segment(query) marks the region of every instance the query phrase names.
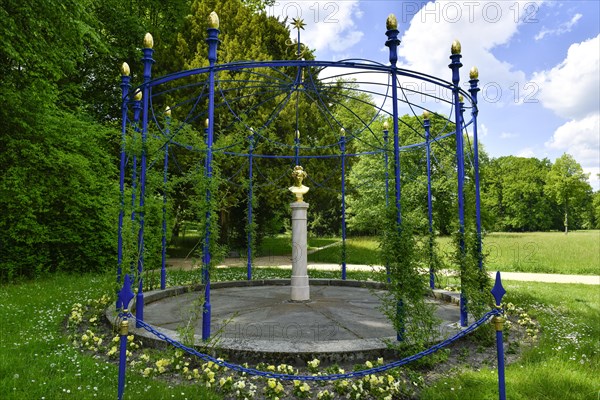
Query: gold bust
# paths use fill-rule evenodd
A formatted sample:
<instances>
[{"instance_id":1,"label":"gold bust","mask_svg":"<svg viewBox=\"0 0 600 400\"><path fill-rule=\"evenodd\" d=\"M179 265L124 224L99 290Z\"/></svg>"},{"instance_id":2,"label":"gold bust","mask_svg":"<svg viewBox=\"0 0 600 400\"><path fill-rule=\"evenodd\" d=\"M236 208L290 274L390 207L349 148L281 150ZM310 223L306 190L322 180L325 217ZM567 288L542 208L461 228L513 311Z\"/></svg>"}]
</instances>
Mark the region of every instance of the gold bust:
<instances>
[{"instance_id":1,"label":"gold bust","mask_svg":"<svg viewBox=\"0 0 600 400\"><path fill-rule=\"evenodd\" d=\"M303 195L309 191L309 188L303 185L303 180L307 177L307 173L303 170L302 166L296 165L292 173L292 177L294 181L294 185L288 189L296 196L296 202L303 202Z\"/></svg>"}]
</instances>

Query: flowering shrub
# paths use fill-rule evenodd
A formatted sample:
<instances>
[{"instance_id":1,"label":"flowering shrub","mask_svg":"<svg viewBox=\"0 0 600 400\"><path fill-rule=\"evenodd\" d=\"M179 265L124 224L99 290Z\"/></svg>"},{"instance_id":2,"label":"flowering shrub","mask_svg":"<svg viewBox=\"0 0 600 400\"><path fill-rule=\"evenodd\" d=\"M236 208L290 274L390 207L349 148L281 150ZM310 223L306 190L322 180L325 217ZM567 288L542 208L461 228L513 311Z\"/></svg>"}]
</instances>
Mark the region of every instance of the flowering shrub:
<instances>
[{"instance_id":1,"label":"flowering shrub","mask_svg":"<svg viewBox=\"0 0 600 400\"><path fill-rule=\"evenodd\" d=\"M75 303L72 308L70 314L68 318L68 326L71 327L79 325L83 320L83 305L80 303Z\"/></svg>"},{"instance_id":2,"label":"flowering shrub","mask_svg":"<svg viewBox=\"0 0 600 400\"><path fill-rule=\"evenodd\" d=\"M284 390L283 386L280 382L273 378L269 378L266 385L264 389L264 397L268 399L275 400L279 400L284 397Z\"/></svg>"},{"instance_id":3,"label":"flowering shrub","mask_svg":"<svg viewBox=\"0 0 600 400\"><path fill-rule=\"evenodd\" d=\"M307 362L307 367L310 372L316 373L320 364L320 360L319 360L315 358L315 359L312 360Z\"/></svg>"},{"instance_id":4,"label":"flowering shrub","mask_svg":"<svg viewBox=\"0 0 600 400\"><path fill-rule=\"evenodd\" d=\"M504 326L505 330L507 333L510 331L512 324L509 318L514 317L512 318L517 320L517 324L525 329L526 338L532 341L536 341L539 331L539 327L537 323L531 318L527 312L521 308L516 306L512 303L507 303L504 308L507 319Z\"/></svg>"},{"instance_id":5,"label":"flowering shrub","mask_svg":"<svg viewBox=\"0 0 600 400\"><path fill-rule=\"evenodd\" d=\"M309 384L305 381L294 380L293 383L293 394L298 398L306 398L310 397L310 388Z\"/></svg>"}]
</instances>

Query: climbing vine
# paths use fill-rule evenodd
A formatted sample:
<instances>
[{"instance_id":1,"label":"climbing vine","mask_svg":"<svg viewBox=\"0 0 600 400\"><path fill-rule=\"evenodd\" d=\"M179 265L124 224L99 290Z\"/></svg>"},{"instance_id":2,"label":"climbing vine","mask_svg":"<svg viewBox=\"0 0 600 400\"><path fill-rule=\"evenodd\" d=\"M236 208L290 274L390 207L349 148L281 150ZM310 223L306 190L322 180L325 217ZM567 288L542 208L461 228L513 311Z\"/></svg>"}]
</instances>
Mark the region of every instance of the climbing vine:
<instances>
[{"instance_id":1,"label":"climbing vine","mask_svg":"<svg viewBox=\"0 0 600 400\"><path fill-rule=\"evenodd\" d=\"M381 239L381 259L388 262L388 291L383 303L383 312L392 322L401 339L395 346L400 350L411 351L417 351L426 347L435 337L436 318L434 316L434 305L426 301L427 287L427 276L421 273L427 250L421 241L419 242L410 216L403 217L399 224L396 220L396 213L394 205L387 208L385 227Z\"/></svg>"}]
</instances>

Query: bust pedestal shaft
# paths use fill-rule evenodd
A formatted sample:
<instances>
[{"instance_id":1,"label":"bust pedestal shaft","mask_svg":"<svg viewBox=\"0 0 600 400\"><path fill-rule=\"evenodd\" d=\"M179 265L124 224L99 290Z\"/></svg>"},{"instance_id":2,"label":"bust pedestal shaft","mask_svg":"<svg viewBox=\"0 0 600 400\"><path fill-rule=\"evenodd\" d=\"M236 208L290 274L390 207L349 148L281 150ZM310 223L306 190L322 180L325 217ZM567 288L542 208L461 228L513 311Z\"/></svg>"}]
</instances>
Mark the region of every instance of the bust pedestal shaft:
<instances>
[{"instance_id":1,"label":"bust pedestal shaft","mask_svg":"<svg viewBox=\"0 0 600 400\"><path fill-rule=\"evenodd\" d=\"M309 204L302 201L298 201L290 204L292 211L292 265L291 288L291 301L306 301L310 300L310 296L309 281L307 273L307 211Z\"/></svg>"}]
</instances>

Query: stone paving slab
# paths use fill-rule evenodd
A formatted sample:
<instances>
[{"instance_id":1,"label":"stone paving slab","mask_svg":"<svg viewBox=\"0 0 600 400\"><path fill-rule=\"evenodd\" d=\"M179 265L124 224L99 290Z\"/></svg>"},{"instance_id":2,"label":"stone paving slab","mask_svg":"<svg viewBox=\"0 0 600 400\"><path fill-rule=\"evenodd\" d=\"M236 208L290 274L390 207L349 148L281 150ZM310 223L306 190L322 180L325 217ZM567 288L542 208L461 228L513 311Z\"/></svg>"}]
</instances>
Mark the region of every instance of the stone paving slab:
<instances>
[{"instance_id":1,"label":"stone paving slab","mask_svg":"<svg viewBox=\"0 0 600 400\"><path fill-rule=\"evenodd\" d=\"M296 303L290 301L290 286L276 285L212 288L211 293L211 304L212 308L211 333L218 338L215 346L224 351L231 359L246 360L256 360L275 359L287 362L310 359L316 357L333 362L351 359L356 361L389 354L387 343L396 341L396 333L388 318L381 312L381 299L387 291L371 288L359 287L348 282L340 282L345 286L335 286L336 281L311 281L310 291L312 299L308 302ZM175 296L160 295L157 301L152 301L154 293L146 293L147 302L144 309L145 321L171 337L177 338L179 329L189 323L194 324L196 342L200 348L204 345L201 340L202 318L189 320L195 308L200 307L202 292L181 291ZM437 304L436 315L440 320L439 329L440 337L446 337L458 331L459 311L457 304L433 299L428 300ZM145 333L137 329L138 334Z\"/></svg>"}]
</instances>

